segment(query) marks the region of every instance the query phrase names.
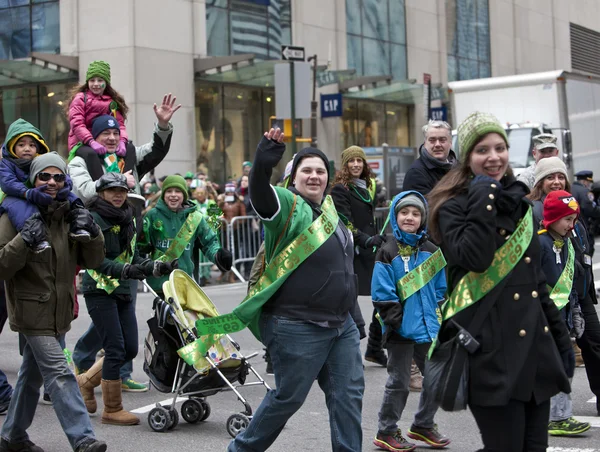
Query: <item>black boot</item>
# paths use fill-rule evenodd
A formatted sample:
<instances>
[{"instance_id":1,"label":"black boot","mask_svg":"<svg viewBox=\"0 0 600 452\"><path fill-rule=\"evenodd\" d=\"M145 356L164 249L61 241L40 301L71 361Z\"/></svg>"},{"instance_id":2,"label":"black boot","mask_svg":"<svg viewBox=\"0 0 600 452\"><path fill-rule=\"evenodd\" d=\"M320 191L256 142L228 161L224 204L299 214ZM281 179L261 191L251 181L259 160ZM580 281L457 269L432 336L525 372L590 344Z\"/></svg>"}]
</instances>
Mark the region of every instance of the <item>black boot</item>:
<instances>
[{"instance_id":1,"label":"black boot","mask_svg":"<svg viewBox=\"0 0 600 452\"><path fill-rule=\"evenodd\" d=\"M269 375L273 375L273 367L269 352L268 351L266 348L264 349L265 353L263 356L263 357L267 364L266 369L266 373Z\"/></svg>"},{"instance_id":2,"label":"black boot","mask_svg":"<svg viewBox=\"0 0 600 452\"><path fill-rule=\"evenodd\" d=\"M382 327L375 315L377 313L375 309L372 316L372 320L369 326L369 331L367 349L365 355L365 360L378 364L384 367L387 367L387 357L382 347Z\"/></svg>"}]
</instances>

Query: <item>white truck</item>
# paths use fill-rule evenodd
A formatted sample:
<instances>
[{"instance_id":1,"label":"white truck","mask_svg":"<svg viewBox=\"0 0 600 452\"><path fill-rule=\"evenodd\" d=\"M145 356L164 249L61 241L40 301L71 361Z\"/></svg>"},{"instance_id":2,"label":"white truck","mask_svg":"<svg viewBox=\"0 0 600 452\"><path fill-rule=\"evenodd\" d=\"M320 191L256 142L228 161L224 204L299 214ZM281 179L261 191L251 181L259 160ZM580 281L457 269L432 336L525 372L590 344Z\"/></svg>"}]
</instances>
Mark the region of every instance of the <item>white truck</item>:
<instances>
[{"instance_id":1,"label":"white truck","mask_svg":"<svg viewBox=\"0 0 600 452\"><path fill-rule=\"evenodd\" d=\"M450 98L452 105L452 121L456 127L473 111L485 111L493 114L505 125L509 138L511 167L518 173L533 162L531 138L540 132L552 133L558 137L558 144L563 158L572 175L581 170L592 170L596 178L600 178L600 78L561 71L546 72L454 82L449 83Z\"/></svg>"}]
</instances>

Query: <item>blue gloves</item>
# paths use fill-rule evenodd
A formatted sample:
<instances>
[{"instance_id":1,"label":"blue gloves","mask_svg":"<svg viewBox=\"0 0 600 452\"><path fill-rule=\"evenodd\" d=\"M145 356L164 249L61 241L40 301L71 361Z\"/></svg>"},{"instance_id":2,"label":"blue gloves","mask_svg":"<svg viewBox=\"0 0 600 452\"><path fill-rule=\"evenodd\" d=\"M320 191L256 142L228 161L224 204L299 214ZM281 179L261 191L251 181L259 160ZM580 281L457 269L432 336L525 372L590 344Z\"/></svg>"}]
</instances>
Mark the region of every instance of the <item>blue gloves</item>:
<instances>
[{"instance_id":1,"label":"blue gloves","mask_svg":"<svg viewBox=\"0 0 600 452\"><path fill-rule=\"evenodd\" d=\"M48 206L53 203L53 198L49 195L45 193L47 185L43 185L36 188L28 189L26 192L26 199L30 202L39 206Z\"/></svg>"}]
</instances>

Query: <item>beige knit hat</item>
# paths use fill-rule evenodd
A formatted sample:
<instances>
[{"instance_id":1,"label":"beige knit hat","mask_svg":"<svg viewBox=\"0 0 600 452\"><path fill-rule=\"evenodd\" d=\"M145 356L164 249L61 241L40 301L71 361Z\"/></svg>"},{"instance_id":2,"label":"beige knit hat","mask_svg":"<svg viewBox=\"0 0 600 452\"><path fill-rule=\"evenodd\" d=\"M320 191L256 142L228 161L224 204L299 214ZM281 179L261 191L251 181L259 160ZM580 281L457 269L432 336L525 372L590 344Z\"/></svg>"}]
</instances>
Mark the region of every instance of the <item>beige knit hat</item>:
<instances>
[{"instance_id":1,"label":"beige knit hat","mask_svg":"<svg viewBox=\"0 0 600 452\"><path fill-rule=\"evenodd\" d=\"M351 146L342 152L342 168L346 167L349 161L354 158L361 158L366 164L366 155L364 151L361 147L357 146Z\"/></svg>"},{"instance_id":2,"label":"beige knit hat","mask_svg":"<svg viewBox=\"0 0 600 452\"><path fill-rule=\"evenodd\" d=\"M556 173L560 173L564 174L565 178L568 179L568 175L566 166L564 162L558 157L549 157L541 160L537 163L535 168L534 175L535 178L534 185L535 186L547 176Z\"/></svg>"}]
</instances>

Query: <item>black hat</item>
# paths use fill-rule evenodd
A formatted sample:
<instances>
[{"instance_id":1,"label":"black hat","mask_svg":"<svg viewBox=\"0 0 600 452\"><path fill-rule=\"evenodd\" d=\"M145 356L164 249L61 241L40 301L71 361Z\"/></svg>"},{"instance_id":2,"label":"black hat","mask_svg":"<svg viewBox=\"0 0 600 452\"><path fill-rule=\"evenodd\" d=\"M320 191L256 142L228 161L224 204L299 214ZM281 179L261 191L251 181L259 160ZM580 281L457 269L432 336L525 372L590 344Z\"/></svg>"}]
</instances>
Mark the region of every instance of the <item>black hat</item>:
<instances>
[{"instance_id":1,"label":"black hat","mask_svg":"<svg viewBox=\"0 0 600 452\"><path fill-rule=\"evenodd\" d=\"M316 148L310 147L301 149L294 157L292 167L290 174L291 180L292 185L296 177L294 177L298 166L302 159L309 157L318 157L322 159L328 174L328 182L329 180L329 173L330 169L329 165L329 161L324 153L320 150Z\"/></svg>"},{"instance_id":2,"label":"black hat","mask_svg":"<svg viewBox=\"0 0 600 452\"><path fill-rule=\"evenodd\" d=\"M127 183L127 179L126 176L120 173L110 172L105 174L97 180L95 184L96 192L100 192L107 189L112 188L122 188L129 191L129 187Z\"/></svg>"},{"instance_id":3,"label":"black hat","mask_svg":"<svg viewBox=\"0 0 600 452\"><path fill-rule=\"evenodd\" d=\"M583 170L576 173L575 176L577 180L586 180L592 182L593 182L593 172L588 170Z\"/></svg>"}]
</instances>

